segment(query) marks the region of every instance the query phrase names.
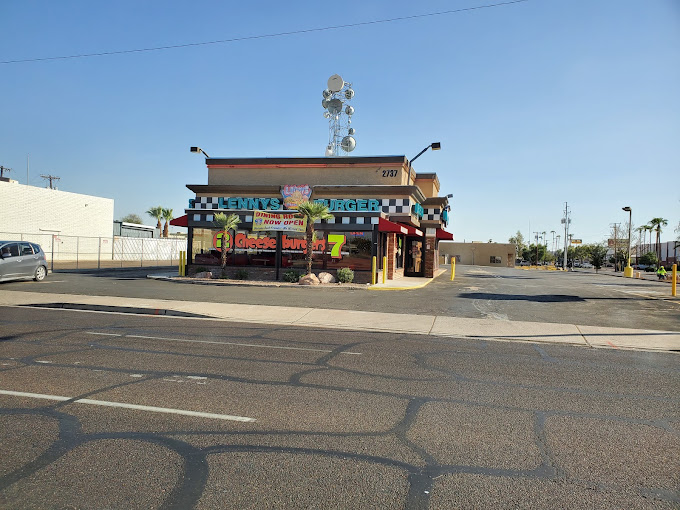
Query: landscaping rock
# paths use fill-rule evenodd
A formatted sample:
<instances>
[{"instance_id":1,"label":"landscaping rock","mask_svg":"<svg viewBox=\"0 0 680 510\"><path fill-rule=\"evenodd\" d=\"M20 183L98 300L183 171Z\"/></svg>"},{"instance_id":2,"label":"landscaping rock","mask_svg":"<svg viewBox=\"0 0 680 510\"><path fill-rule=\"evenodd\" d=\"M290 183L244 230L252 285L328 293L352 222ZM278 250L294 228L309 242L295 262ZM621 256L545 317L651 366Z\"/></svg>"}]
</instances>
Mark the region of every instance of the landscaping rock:
<instances>
[{"instance_id":1,"label":"landscaping rock","mask_svg":"<svg viewBox=\"0 0 680 510\"><path fill-rule=\"evenodd\" d=\"M319 282L322 284L327 284L334 283L336 282L336 278L330 273L326 272L320 272L318 276Z\"/></svg>"},{"instance_id":2,"label":"landscaping rock","mask_svg":"<svg viewBox=\"0 0 680 510\"><path fill-rule=\"evenodd\" d=\"M194 278L200 278L211 279L214 277L213 276L212 272L208 271L203 271L205 272L196 273L194 276Z\"/></svg>"},{"instance_id":3,"label":"landscaping rock","mask_svg":"<svg viewBox=\"0 0 680 510\"><path fill-rule=\"evenodd\" d=\"M308 274L310 275L305 275L301 277L298 283L301 285L319 285L320 283L319 278L318 278L313 274Z\"/></svg>"}]
</instances>

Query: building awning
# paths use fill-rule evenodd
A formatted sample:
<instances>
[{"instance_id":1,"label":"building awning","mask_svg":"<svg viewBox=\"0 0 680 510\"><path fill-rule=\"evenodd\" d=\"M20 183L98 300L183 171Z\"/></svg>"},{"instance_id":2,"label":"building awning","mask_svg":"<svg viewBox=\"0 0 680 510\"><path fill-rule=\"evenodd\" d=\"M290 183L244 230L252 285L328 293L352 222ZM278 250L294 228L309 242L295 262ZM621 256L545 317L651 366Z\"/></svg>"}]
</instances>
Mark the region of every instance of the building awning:
<instances>
[{"instance_id":1,"label":"building awning","mask_svg":"<svg viewBox=\"0 0 680 510\"><path fill-rule=\"evenodd\" d=\"M378 231L383 232L389 232L401 234L408 234L407 228L403 226L393 222L391 222L382 218L379 218L378 227Z\"/></svg>"},{"instance_id":2,"label":"building awning","mask_svg":"<svg viewBox=\"0 0 680 510\"><path fill-rule=\"evenodd\" d=\"M170 225L184 227L188 227L188 219L187 215L183 215L183 216L175 218L169 221Z\"/></svg>"},{"instance_id":3,"label":"building awning","mask_svg":"<svg viewBox=\"0 0 680 510\"><path fill-rule=\"evenodd\" d=\"M454 239L454 235L441 229L437 228L436 233L436 238L440 240L446 240L453 241Z\"/></svg>"},{"instance_id":4,"label":"building awning","mask_svg":"<svg viewBox=\"0 0 680 510\"><path fill-rule=\"evenodd\" d=\"M413 236L422 237L424 233L420 230L412 226L408 225L401 225L408 230L408 235Z\"/></svg>"}]
</instances>

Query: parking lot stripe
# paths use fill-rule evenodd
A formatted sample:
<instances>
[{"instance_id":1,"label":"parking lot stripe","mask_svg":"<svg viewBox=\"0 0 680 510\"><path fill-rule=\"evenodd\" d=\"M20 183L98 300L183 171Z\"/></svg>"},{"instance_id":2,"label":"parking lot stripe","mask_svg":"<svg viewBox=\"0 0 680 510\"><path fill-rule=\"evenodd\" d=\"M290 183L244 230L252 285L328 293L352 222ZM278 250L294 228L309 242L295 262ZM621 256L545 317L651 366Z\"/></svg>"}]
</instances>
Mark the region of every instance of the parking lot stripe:
<instances>
[{"instance_id":1,"label":"parking lot stripe","mask_svg":"<svg viewBox=\"0 0 680 510\"><path fill-rule=\"evenodd\" d=\"M112 407L137 410L160 413L173 414L195 417L233 421L246 422L252 422L256 421L254 418L221 414L209 413L185 410L132 404L89 399L77 399L72 402L76 403ZM71 400L71 397L21 392L6 390L0 390L0 394L4 395L61 401L66 401Z\"/></svg>"},{"instance_id":2,"label":"parking lot stripe","mask_svg":"<svg viewBox=\"0 0 680 510\"><path fill-rule=\"evenodd\" d=\"M137 335L110 335L113 336L119 336L127 338L145 339L167 341L197 343L223 345L227 345L245 347L270 349L289 350L330 353L334 351L330 350L316 349L306 348L265 345L228 342L223 342L203 340L196 340L160 337ZM342 351L338 354L360 355L363 353L347 351ZM92 332L87 332L87 334L101 335L104 333Z\"/></svg>"}]
</instances>

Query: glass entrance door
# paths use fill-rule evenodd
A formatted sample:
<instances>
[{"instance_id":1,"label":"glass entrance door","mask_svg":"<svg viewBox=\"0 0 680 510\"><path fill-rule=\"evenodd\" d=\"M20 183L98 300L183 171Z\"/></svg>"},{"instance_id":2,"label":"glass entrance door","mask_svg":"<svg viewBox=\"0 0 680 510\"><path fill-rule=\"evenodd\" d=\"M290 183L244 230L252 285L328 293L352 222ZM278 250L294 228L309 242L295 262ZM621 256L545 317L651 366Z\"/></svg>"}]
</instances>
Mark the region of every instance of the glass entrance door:
<instances>
[{"instance_id":1,"label":"glass entrance door","mask_svg":"<svg viewBox=\"0 0 680 510\"><path fill-rule=\"evenodd\" d=\"M417 238L406 238L406 262L404 270L404 276L422 276L424 273L422 248L424 243Z\"/></svg>"}]
</instances>

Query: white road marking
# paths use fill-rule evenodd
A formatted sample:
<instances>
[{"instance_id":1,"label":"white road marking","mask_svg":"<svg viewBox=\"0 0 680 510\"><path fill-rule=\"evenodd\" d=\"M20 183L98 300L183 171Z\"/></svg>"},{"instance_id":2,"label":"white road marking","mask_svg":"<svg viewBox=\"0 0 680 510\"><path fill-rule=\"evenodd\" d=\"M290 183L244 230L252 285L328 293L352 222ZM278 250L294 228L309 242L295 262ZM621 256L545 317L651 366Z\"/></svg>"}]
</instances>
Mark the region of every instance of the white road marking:
<instances>
[{"instance_id":1,"label":"white road marking","mask_svg":"<svg viewBox=\"0 0 680 510\"><path fill-rule=\"evenodd\" d=\"M106 333L92 332L86 332L86 334L116 336L130 338L157 340L179 342L196 343L237 346L268 349L293 350L330 353L334 351L331 350L279 346L253 344L226 342L199 340L183 339L160 337L136 335L104 334ZM347 351L344 351L339 354L360 355L363 353Z\"/></svg>"},{"instance_id":2,"label":"white road marking","mask_svg":"<svg viewBox=\"0 0 680 510\"><path fill-rule=\"evenodd\" d=\"M137 410L160 413L184 415L186 416L244 422L252 422L257 421L253 418L221 414L209 413L185 410L132 404L89 399L76 399L74 403L113 407ZM41 399L60 401L67 401L72 397L12 391L8 390L0 390L0 394L14 396Z\"/></svg>"},{"instance_id":3,"label":"white road marking","mask_svg":"<svg viewBox=\"0 0 680 510\"><path fill-rule=\"evenodd\" d=\"M136 378L140 378L144 376L141 374L130 374L130 377Z\"/></svg>"},{"instance_id":4,"label":"white road marking","mask_svg":"<svg viewBox=\"0 0 680 510\"><path fill-rule=\"evenodd\" d=\"M52 361L46 360L36 360L36 363L48 364L53 362Z\"/></svg>"},{"instance_id":5,"label":"white road marking","mask_svg":"<svg viewBox=\"0 0 680 510\"><path fill-rule=\"evenodd\" d=\"M208 378L204 376L187 376L188 379L201 380L205 380Z\"/></svg>"}]
</instances>

